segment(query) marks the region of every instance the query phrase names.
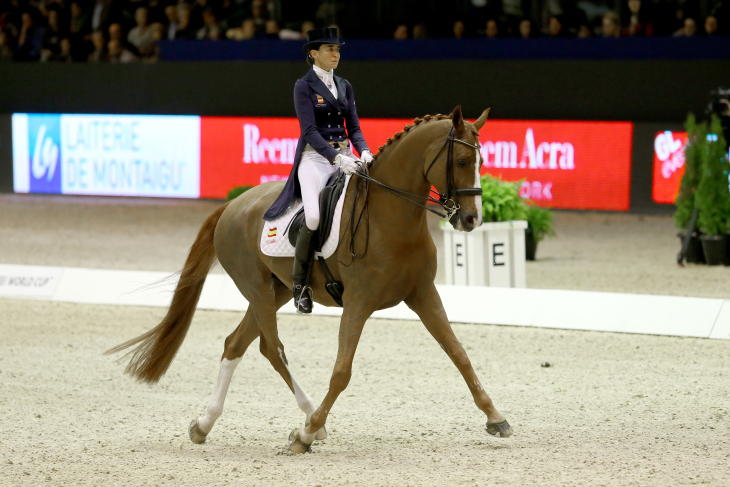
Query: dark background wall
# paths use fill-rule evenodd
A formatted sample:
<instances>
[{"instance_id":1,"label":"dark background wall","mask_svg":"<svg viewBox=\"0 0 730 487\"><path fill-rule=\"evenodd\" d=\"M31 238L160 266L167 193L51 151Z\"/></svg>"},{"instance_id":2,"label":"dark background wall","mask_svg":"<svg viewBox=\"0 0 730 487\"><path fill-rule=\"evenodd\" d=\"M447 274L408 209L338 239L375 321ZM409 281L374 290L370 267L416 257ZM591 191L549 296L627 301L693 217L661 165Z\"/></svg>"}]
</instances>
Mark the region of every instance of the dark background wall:
<instances>
[{"instance_id":1,"label":"dark background wall","mask_svg":"<svg viewBox=\"0 0 730 487\"><path fill-rule=\"evenodd\" d=\"M485 107L492 106L492 117L501 119L624 120L639 122L682 122L688 110L702 112L708 101L708 92L719 85L730 84L730 62L723 60L684 61L529 61L459 60L453 61L345 61L336 72L351 81L355 89L360 114L365 117L413 117L430 113L447 113L460 103L469 117L476 117ZM0 113L33 112L293 116L292 93L294 81L306 72L307 65L303 62L198 62L121 65L65 64L0 64Z\"/></svg>"},{"instance_id":2,"label":"dark background wall","mask_svg":"<svg viewBox=\"0 0 730 487\"><path fill-rule=\"evenodd\" d=\"M668 212L672 206L654 204L651 199L653 138L658 130L679 129L689 110L702 115L709 100L709 91L721 85L730 85L730 62L719 60L683 61L529 61L460 60L454 61L346 61L336 72L352 82L356 92L359 114L364 117L413 117L431 113L449 113L455 105L462 104L467 117L476 118L485 107L492 107L491 117L502 119L584 120L619 120L635 122L632 180L631 210L641 212ZM294 81L308 70L304 62L181 62L173 63L120 65L0 64L0 114L17 112L228 115L233 116L294 116L292 93ZM12 191L9 117L0 117L0 191Z\"/></svg>"}]
</instances>

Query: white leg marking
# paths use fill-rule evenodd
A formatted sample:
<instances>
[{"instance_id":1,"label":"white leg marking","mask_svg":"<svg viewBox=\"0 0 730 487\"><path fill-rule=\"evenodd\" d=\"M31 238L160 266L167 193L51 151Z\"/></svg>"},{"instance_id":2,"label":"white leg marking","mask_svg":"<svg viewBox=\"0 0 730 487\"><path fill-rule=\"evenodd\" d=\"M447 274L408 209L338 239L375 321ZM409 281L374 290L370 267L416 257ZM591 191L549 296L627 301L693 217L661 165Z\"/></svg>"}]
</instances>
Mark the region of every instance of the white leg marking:
<instances>
[{"instance_id":1,"label":"white leg marking","mask_svg":"<svg viewBox=\"0 0 730 487\"><path fill-rule=\"evenodd\" d=\"M216 390L207 407L206 415L199 419L199 426L206 434L210 432L216 420L221 416L225 399L232 377L234 371L236 367L241 361L242 357L230 361L224 358L221 363Z\"/></svg>"},{"instance_id":2,"label":"white leg marking","mask_svg":"<svg viewBox=\"0 0 730 487\"><path fill-rule=\"evenodd\" d=\"M279 350L279 354L290 376L298 406L306 415L307 424L315 410L315 406L313 401L309 395L302 389L283 358L283 354L280 348Z\"/></svg>"}]
</instances>

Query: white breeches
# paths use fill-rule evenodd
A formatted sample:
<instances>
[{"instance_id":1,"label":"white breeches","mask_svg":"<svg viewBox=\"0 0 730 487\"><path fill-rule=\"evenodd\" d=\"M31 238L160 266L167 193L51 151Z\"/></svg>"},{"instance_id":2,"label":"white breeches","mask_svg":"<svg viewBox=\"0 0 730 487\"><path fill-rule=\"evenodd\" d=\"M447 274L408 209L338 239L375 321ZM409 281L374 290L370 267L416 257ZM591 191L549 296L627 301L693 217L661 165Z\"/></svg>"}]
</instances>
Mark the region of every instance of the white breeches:
<instances>
[{"instance_id":1,"label":"white breeches","mask_svg":"<svg viewBox=\"0 0 730 487\"><path fill-rule=\"evenodd\" d=\"M298 176L301 188L302 197L304 208L306 225L310 230L314 230L318 229L320 220L319 203L319 195L321 191L325 186L330 176L339 169L338 167L330 164L328 160L315 151L304 151L301 158L298 169ZM339 152L352 156L352 152L349 150Z\"/></svg>"}]
</instances>

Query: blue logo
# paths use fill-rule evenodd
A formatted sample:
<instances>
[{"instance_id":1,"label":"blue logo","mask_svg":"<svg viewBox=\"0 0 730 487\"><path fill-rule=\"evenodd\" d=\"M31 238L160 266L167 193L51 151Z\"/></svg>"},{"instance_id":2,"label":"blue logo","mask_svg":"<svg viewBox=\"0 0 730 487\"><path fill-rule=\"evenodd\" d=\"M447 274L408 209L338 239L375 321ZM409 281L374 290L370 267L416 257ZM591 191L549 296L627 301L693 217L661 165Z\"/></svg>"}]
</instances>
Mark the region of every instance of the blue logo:
<instances>
[{"instance_id":1,"label":"blue logo","mask_svg":"<svg viewBox=\"0 0 730 487\"><path fill-rule=\"evenodd\" d=\"M61 152L60 115L42 114L28 114L28 130L30 165L30 193L61 193Z\"/></svg>"}]
</instances>

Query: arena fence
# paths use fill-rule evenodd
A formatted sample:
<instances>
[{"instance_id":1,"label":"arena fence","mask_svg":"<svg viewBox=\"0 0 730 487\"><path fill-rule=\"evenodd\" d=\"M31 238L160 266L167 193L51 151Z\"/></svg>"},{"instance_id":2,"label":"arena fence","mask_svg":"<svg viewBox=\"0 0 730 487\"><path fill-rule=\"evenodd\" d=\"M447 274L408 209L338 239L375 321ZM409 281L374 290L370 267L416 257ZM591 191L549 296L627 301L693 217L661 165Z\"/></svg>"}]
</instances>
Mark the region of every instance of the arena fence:
<instances>
[{"instance_id":1,"label":"arena fence","mask_svg":"<svg viewBox=\"0 0 730 487\"><path fill-rule=\"evenodd\" d=\"M730 300L666 296L577 291L441 285L437 287L451 322L519 326L707 338L730 339ZM177 276L159 272L151 272L13 265L0 265L0 298L20 298L86 304L168 307ZM202 309L242 311L249 305L227 275L211 273L206 281L198 307ZM399 320L418 320L417 316L402 303L396 307L376 312L372 317ZM316 305L313 315L340 316L341 309ZM293 305L285 305L280 312L286 314L295 313Z\"/></svg>"}]
</instances>

